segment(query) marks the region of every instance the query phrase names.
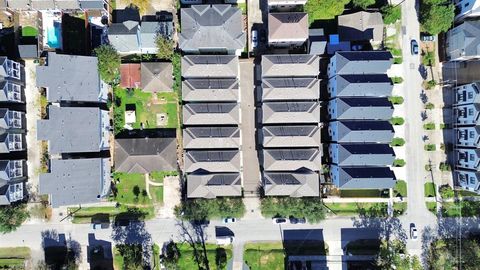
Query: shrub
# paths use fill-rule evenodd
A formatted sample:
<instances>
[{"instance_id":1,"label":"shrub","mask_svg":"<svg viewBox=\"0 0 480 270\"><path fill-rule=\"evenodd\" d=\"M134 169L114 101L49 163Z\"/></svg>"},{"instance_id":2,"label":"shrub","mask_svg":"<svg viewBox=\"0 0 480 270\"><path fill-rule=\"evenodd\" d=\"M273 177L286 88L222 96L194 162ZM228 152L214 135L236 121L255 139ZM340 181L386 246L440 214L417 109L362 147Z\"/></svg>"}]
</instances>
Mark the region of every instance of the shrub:
<instances>
[{"instance_id":1,"label":"shrub","mask_svg":"<svg viewBox=\"0 0 480 270\"><path fill-rule=\"evenodd\" d=\"M428 123L427 123L423 125L424 129L427 130L434 130L435 128L435 124L432 122Z\"/></svg>"},{"instance_id":2,"label":"shrub","mask_svg":"<svg viewBox=\"0 0 480 270\"><path fill-rule=\"evenodd\" d=\"M366 10L364 9L366 9L370 6L375 4L375 0L352 0L351 2L355 8L356 7Z\"/></svg>"},{"instance_id":3,"label":"shrub","mask_svg":"<svg viewBox=\"0 0 480 270\"><path fill-rule=\"evenodd\" d=\"M120 68L121 60L119 55L114 47L110 45L101 45L94 50L95 55L98 57L98 69L101 77L104 82L111 84L117 82L119 78L120 74Z\"/></svg>"},{"instance_id":4,"label":"shrub","mask_svg":"<svg viewBox=\"0 0 480 270\"><path fill-rule=\"evenodd\" d=\"M426 86L425 86L427 90L433 89L437 84L435 80L430 80L426 82Z\"/></svg>"},{"instance_id":5,"label":"shrub","mask_svg":"<svg viewBox=\"0 0 480 270\"><path fill-rule=\"evenodd\" d=\"M403 104L404 100L404 98L400 96L392 96L388 98L391 103L395 105L398 105Z\"/></svg>"},{"instance_id":6,"label":"shrub","mask_svg":"<svg viewBox=\"0 0 480 270\"><path fill-rule=\"evenodd\" d=\"M405 140L402 138L393 138L391 144L391 146L403 146L405 144Z\"/></svg>"},{"instance_id":7,"label":"shrub","mask_svg":"<svg viewBox=\"0 0 480 270\"><path fill-rule=\"evenodd\" d=\"M399 5L387 5L381 8L381 12L383 17L384 23L388 25L388 24L392 24L401 19L401 6Z\"/></svg>"},{"instance_id":8,"label":"shrub","mask_svg":"<svg viewBox=\"0 0 480 270\"><path fill-rule=\"evenodd\" d=\"M167 39L160 35L156 38L155 42L158 50L157 52L157 56L159 59L170 60L172 59L174 52L173 50L174 42L173 40Z\"/></svg>"},{"instance_id":9,"label":"shrub","mask_svg":"<svg viewBox=\"0 0 480 270\"><path fill-rule=\"evenodd\" d=\"M422 55L422 64L425 66L434 66L435 64L435 53L431 51L428 51Z\"/></svg>"},{"instance_id":10,"label":"shrub","mask_svg":"<svg viewBox=\"0 0 480 270\"><path fill-rule=\"evenodd\" d=\"M329 19L333 19L338 15L342 14L344 10L344 6L350 2L349 0L308 0L304 7L304 12L308 13L309 21L312 22L318 20Z\"/></svg>"},{"instance_id":11,"label":"shrub","mask_svg":"<svg viewBox=\"0 0 480 270\"><path fill-rule=\"evenodd\" d=\"M432 110L430 109L434 109L435 105L434 107L434 104L429 102L430 103L425 104L425 109Z\"/></svg>"},{"instance_id":12,"label":"shrub","mask_svg":"<svg viewBox=\"0 0 480 270\"><path fill-rule=\"evenodd\" d=\"M439 191L442 198L443 199L449 199L454 197L454 190L447 184L439 187Z\"/></svg>"},{"instance_id":13,"label":"shrub","mask_svg":"<svg viewBox=\"0 0 480 270\"><path fill-rule=\"evenodd\" d=\"M403 78L401 77L395 76L397 77L392 77L391 79L394 84L399 84L403 82Z\"/></svg>"},{"instance_id":14,"label":"shrub","mask_svg":"<svg viewBox=\"0 0 480 270\"><path fill-rule=\"evenodd\" d=\"M392 117L390 121L392 125L403 125L405 121L404 120L402 117Z\"/></svg>"},{"instance_id":15,"label":"shrub","mask_svg":"<svg viewBox=\"0 0 480 270\"><path fill-rule=\"evenodd\" d=\"M440 129L444 129L448 128L448 125L443 123L442 122L439 126Z\"/></svg>"},{"instance_id":16,"label":"shrub","mask_svg":"<svg viewBox=\"0 0 480 270\"><path fill-rule=\"evenodd\" d=\"M401 167L405 166L406 162L402 159L395 159L393 163L393 166L396 167Z\"/></svg>"},{"instance_id":17,"label":"shrub","mask_svg":"<svg viewBox=\"0 0 480 270\"><path fill-rule=\"evenodd\" d=\"M426 144L424 147L425 150L428 151L435 151L436 149L436 145L434 144Z\"/></svg>"},{"instance_id":18,"label":"shrub","mask_svg":"<svg viewBox=\"0 0 480 270\"><path fill-rule=\"evenodd\" d=\"M432 169L431 165L430 164L426 164L424 168L425 168L426 171L431 171Z\"/></svg>"},{"instance_id":19,"label":"shrub","mask_svg":"<svg viewBox=\"0 0 480 270\"><path fill-rule=\"evenodd\" d=\"M443 152L445 149L445 144L443 143L440 144L440 148Z\"/></svg>"},{"instance_id":20,"label":"shrub","mask_svg":"<svg viewBox=\"0 0 480 270\"><path fill-rule=\"evenodd\" d=\"M403 57L397 56L395 58L394 56L393 63L394 64L402 64L403 62Z\"/></svg>"},{"instance_id":21,"label":"shrub","mask_svg":"<svg viewBox=\"0 0 480 270\"><path fill-rule=\"evenodd\" d=\"M444 172L447 171L451 171L451 167L450 164L449 164L445 162L441 162L439 165L439 167L440 171Z\"/></svg>"}]
</instances>

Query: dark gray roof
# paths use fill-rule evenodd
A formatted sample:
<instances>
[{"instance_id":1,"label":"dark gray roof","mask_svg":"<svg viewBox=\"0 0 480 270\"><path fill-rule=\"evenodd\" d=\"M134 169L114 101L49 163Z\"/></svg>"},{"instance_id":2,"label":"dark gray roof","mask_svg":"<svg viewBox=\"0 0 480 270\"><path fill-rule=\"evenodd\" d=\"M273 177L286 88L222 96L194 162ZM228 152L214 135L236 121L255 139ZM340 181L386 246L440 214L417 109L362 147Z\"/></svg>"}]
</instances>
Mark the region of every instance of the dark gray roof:
<instances>
[{"instance_id":1,"label":"dark gray roof","mask_svg":"<svg viewBox=\"0 0 480 270\"><path fill-rule=\"evenodd\" d=\"M338 33L341 41L367 41L372 40L376 42L382 41L383 37L383 26L382 14L378 12L369 12L362 11L354 13L345 15L338 16Z\"/></svg>"},{"instance_id":2,"label":"dark gray roof","mask_svg":"<svg viewBox=\"0 0 480 270\"><path fill-rule=\"evenodd\" d=\"M238 148L240 141L240 131L238 127L190 127L183 130L183 141L185 149L213 149L218 148L222 149L231 148Z\"/></svg>"},{"instance_id":3,"label":"dark gray roof","mask_svg":"<svg viewBox=\"0 0 480 270\"><path fill-rule=\"evenodd\" d=\"M318 123L320 120L320 106L318 102L266 102L262 104L263 120L263 124L288 123Z\"/></svg>"},{"instance_id":4,"label":"dark gray roof","mask_svg":"<svg viewBox=\"0 0 480 270\"><path fill-rule=\"evenodd\" d=\"M171 92L173 84L173 68L172 63L166 62L141 62L141 83L143 91L152 92Z\"/></svg>"},{"instance_id":5,"label":"dark gray roof","mask_svg":"<svg viewBox=\"0 0 480 270\"><path fill-rule=\"evenodd\" d=\"M262 130L263 143L263 147L317 147L321 144L320 135L320 129L318 125L300 125L290 126L283 125L279 126L264 126Z\"/></svg>"},{"instance_id":6,"label":"dark gray roof","mask_svg":"<svg viewBox=\"0 0 480 270\"><path fill-rule=\"evenodd\" d=\"M107 111L102 111L98 108L76 107L60 107L52 105L49 108L49 119L37 120L37 140L48 140L50 154L68 153L89 152L98 152L109 148L109 119Z\"/></svg>"},{"instance_id":7,"label":"dark gray roof","mask_svg":"<svg viewBox=\"0 0 480 270\"><path fill-rule=\"evenodd\" d=\"M219 49L225 48L228 50L240 50L244 48L246 41L246 36L243 31L242 16L241 10L230 5L193 5L189 8L181 8L181 32L179 35L179 48L185 51L214 48Z\"/></svg>"},{"instance_id":8,"label":"dark gray roof","mask_svg":"<svg viewBox=\"0 0 480 270\"><path fill-rule=\"evenodd\" d=\"M200 172L239 172L240 168L240 152L237 150L186 150L185 153L185 170L187 173Z\"/></svg>"},{"instance_id":9,"label":"dark gray roof","mask_svg":"<svg viewBox=\"0 0 480 270\"><path fill-rule=\"evenodd\" d=\"M221 197L242 196L242 191L241 178L239 173L225 173L221 174L187 174L187 196L190 198L212 198Z\"/></svg>"},{"instance_id":10,"label":"dark gray roof","mask_svg":"<svg viewBox=\"0 0 480 270\"><path fill-rule=\"evenodd\" d=\"M312 54L321 55L325 54L327 46L327 38L324 34L324 33L323 29L319 28L310 28L309 31L309 53Z\"/></svg>"},{"instance_id":11,"label":"dark gray roof","mask_svg":"<svg viewBox=\"0 0 480 270\"><path fill-rule=\"evenodd\" d=\"M336 119L354 120L362 120L369 119L373 120L377 119L382 120L390 120L392 116L393 112L393 106L390 101L386 98L373 98L337 98L329 102L329 109L336 110L337 115Z\"/></svg>"},{"instance_id":12,"label":"dark gray roof","mask_svg":"<svg viewBox=\"0 0 480 270\"><path fill-rule=\"evenodd\" d=\"M135 21L126 21L122 23L112 23L108 29L108 37L110 44L116 48L120 53L136 52L140 51L139 28L139 22Z\"/></svg>"},{"instance_id":13,"label":"dark gray roof","mask_svg":"<svg viewBox=\"0 0 480 270\"><path fill-rule=\"evenodd\" d=\"M183 106L183 121L184 125L237 125L239 122L239 105L235 103L190 103Z\"/></svg>"},{"instance_id":14,"label":"dark gray roof","mask_svg":"<svg viewBox=\"0 0 480 270\"><path fill-rule=\"evenodd\" d=\"M480 21L466 21L447 32L447 43L446 49L447 55L451 60L461 57L469 57L476 56L480 55Z\"/></svg>"},{"instance_id":15,"label":"dark gray roof","mask_svg":"<svg viewBox=\"0 0 480 270\"><path fill-rule=\"evenodd\" d=\"M321 162L321 153L318 148L307 148L303 149L263 149L264 162L263 166L265 171L294 171L303 169L307 169L313 171L319 171L320 166Z\"/></svg>"},{"instance_id":16,"label":"dark gray roof","mask_svg":"<svg viewBox=\"0 0 480 270\"><path fill-rule=\"evenodd\" d=\"M270 172L264 174L264 185L265 195L270 196L279 196L302 197L314 197L319 196L320 192L319 185L320 187L320 182L318 173L314 172L302 173L274 173Z\"/></svg>"},{"instance_id":17,"label":"dark gray roof","mask_svg":"<svg viewBox=\"0 0 480 270\"><path fill-rule=\"evenodd\" d=\"M341 166L391 166L395 158L395 154L392 148L387 144L330 144L330 149L332 158L332 162Z\"/></svg>"},{"instance_id":18,"label":"dark gray roof","mask_svg":"<svg viewBox=\"0 0 480 270\"><path fill-rule=\"evenodd\" d=\"M50 102L71 101L98 102L106 102L107 96L107 85L101 82L97 66L98 62L97 57L84 56L62 55L50 52L48 54L47 66L38 66L36 81L37 87L43 87L47 88L47 98ZM59 76L59 74L68 74L68 76Z\"/></svg>"},{"instance_id":19,"label":"dark gray roof","mask_svg":"<svg viewBox=\"0 0 480 270\"><path fill-rule=\"evenodd\" d=\"M396 182L394 173L387 167L340 167L332 165L330 169L330 173L338 177L334 183L338 187L342 189L384 189L393 188Z\"/></svg>"},{"instance_id":20,"label":"dark gray roof","mask_svg":"<svg viewBox=\"0 0 480 270\"><path fill-rule=\"evenodd\" d=\"M52 159L50 162L50 172L39 175L39 194L51 194L51 205L54 207L92 203L99 202L101 198L108 194L110 189L110 164L108 159L96 158L90 159L76 159L62 160Z\"/></svg>"},{"instance_id":21,"label":"dark gray roof","mask_svg":"<svg viewBox=\"0 0 480 270\"><path fill-rule=\"evenodd\" d=\"M239 84L238 80L233 78L229 79L187 79L182 82L182 92L183 100L188 102L211 101L230 101L235 102L238 100L239 90Z\"/></svg>"},{"instance_id":22,"label":"dark gray roof","mask_svg":"<svg viewBox=\"0 0 480 270\"><path fill-rule=\"evenodd\" d=\"M299 54L290 54L282 55L262 55L262 77L289 77L293 76L306 77L313 77L318 76L319 72L319 59L320 59L317 55Z\"/></svg>"},{"instance_id":23,"label":"dark gray roof","mask_svg":"<svg viewBox=\"0 0 480 270\"><path fill-rule=\"evenodd\" d=\"M336 61L336 74L385 74L390 67L392 63L393 58L390 52L386 51L337 51L334 56Z\"/></svg>"},{"instance_id":24,"label":"dark gray roof","mask_svg":"<svg viewBox=\"0 0 480 270\"><path fill-rule=\"evenodd\" d=\"M320 80L313 78L302 78L287 77L283 78L271 78L263 79L262 88L262 101L283 100L315 100L319 98L320 92Z\"/></svg>"},{"instance_id":25,"label":"dark gray roof","mask_svg":"<svg viewBox=\"0 0 480 270\"><path fill-rule=\"evenodd\" d=\"M19 56L24 59L37 58L38 58L38 52L37 45L35 44L21 44L19 45L18 46Z\"/></svg>"},{"instance_id":26,"label":"dark gray roof","mask_svg":"<svg viewBox=\"0 0 480 270\"><path fill-rule=\"evenodd\" d=\"M182 57L182 61L181 65L182 71L182 76L185 78L234 78L238 77L238 65L239 67L238 57L233 55L187 55Z\"/></svg>"},{"instance_id":27,"label":"dark gray roof","mask_svg":"<svg viewBox=\"0 0 480 270\"><path fill-rule=\"evenodd\" d=\"M390 79L386 74L370 74L366 75L362 74L352 75L338 75L329 80L329 85L334 88L336 83L336 96L347 97L361 96L378 97L386 97L391 96L393 88L393 84Z\"/></svg>"},{"instance_id":28,"label":"dark gray roof","mask_svg":"<svg viewBox=\"0 0 480 270\"><path fill-rule=\"evenodd\" d=\"M177 170L177 144L175 134L175 132L171 132L173 136L160 138L135 138L115 139L115 154L114 158L115 164L115 171L129 173L149 173L155 171L173 171Z\"/></svg>"},{"instance_id":29,"label":"dark gray roof","mask_svg":"<svg viewBox=\"0 0 480 270\"><path fill-rule=\"evenodd\" d=\"M394 130L391 124L387 121L334 121L329 123L329 133L332 140L343 143L350 142L362 142L389 143L392 141L394 134Z\"/></svg>"}]
</instances>

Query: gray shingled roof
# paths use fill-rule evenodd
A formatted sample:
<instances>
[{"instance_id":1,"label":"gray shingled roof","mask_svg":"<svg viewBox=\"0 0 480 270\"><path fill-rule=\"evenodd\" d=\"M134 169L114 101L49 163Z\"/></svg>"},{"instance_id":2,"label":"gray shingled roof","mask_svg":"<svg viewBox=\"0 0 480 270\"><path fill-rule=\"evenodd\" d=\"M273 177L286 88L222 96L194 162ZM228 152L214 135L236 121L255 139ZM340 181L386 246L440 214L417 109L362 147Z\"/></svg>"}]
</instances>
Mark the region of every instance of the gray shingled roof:
<instances>
[{"instance_id":1,"label":"gray shingled roof","mask_svg":"<svg viewBox=\"0 0 480 270\"><path fill-rule=\"evenodd\" d=\"M55 4L53 0L31 0L31 4L33 9L40 10L56 9L55 8Z\"/></svg>"},{"instance_id":2,"label":"gray shingled roof","mask_svg":"<svg viewBox=\"0 0 480 270\"><path fill-rule=\"evenodd\" d=\"M383 25L382 14L378 12L369 12L362 11L354 13L338 16L338 33L341 41L365 41L372 40L377 42L382 41L383 37Z\"/></svg>"},{"instance_id":3,"label":"gray shingled roof","mask_svg":"<svg viewBox=\"0 0 480 270\"><path fill-rule=\"evenodd\" d=\"M318 123L320 120L320 106L318 102L265 102L262 106L262 113L263 111L262 119L264 124L287 123Z\"/></svg>"},{"instance_id":4,"label":"gray shingled roof","mask_svg":"<svg viewBox=\"0 0 480 270\"><path fill-rule=\"evenodd\" d=\"M107 195L110 189L110 165L108 159L96 158L91 159L76 159L60 160L52 159L50 162L50 172L39 175L39 194L51 194L51 205L54 207L92 203L99 202L101 198Z\"/></svg>"},{"instance_id":5,"label":"gray shingled roof","mask_svg":"<svg viewBox=\"0 0 480 270\"><path fill-rule=\"evenodd\" d=\"M186 150L185 153L185 172L189 173L198 172L239 172L240 168L240 152L237 150Z\"/></svg>"},{"instance_id":6,"label":"gray shingled roof","mask_svg":"<svg viewBox=\"0 0 480 270\"><path fill-rule=\"evenodd\" d=\"M19 56L24 59L34 58L38 58L38 51L37 44L22 44L18 45Z\"/></svg>"},{"instance_id":7,"label":"gray shingled roof","mask_svg":"<svg viewBox=\"0 0 480 270\"><path fill-rule=\"evenodd\" d=\"M115 139L115 154L114 158L115 166L115 171L129 173L141 173L143 174L155 171L173 171L177 170L177 153L176 155L177 146L176 137L152 138L135 138Z\"/></svg>"},{"instance_id":8,"label":"gray shingled roof","mask_svg":"<svg viewBox=\"0 0 480 270\"><path fill-rule=\"evenodd\" d=\"M279 196L302 197L315 197L319 196L320 192L320 181L318 173L312 172L308 173L264 173L264 185L265 195L270 196Z\"/></svg>"},{"instance_id":9,"label":"gray shingled roof","mask_svg":"<svg viewBox=\"0 0 480 270\"><path fill-rule=\"evenodd\" d=\"M288 54L284 55L262 55L262 77L288 77L294 76L303 77L313 77L318 76L319 72L319 59L320 59L317 55L297 54L299 55Z\"/></svg>"},{"instance_id":10,"label":"gray shingled roof","mask_svg":"<svg viewBox=\"0 0 480 270\"><path fill-rule=\"evenodd\" d=\"M392 116L393 112L393 106L390 101L386 98L377 98L370 97L366 98L337 98L329 102L328 108L337 111L337 115L336 119L355 120L362 120L366 119L377 120L390 120Z\"/></svg>"},{"instance_id":11,"label":"gray shingled roof","mask_svg":"<svg viewBox=\"0 0 480 270\"><path fill-rule=\"evenodd\" d=\"M375 143L371 144L365 143L367 144L330 144L329 151L331 151L332 163L337 164L341 166L391 166L395 158L395 154L392 148L387 144L377 144Z\"/></svg>"},{"instance_id":12,"label":"gray shingled roof","mask_svg":"<svg viewBox=\"0 0 480 270\"><path fill-rule=\"evenodd\" d=\"M205 126L212 125L235 125L239 124L239 105L235 103L190 103L183 106L183 125L201 125Z\"/></svg>"},{"instance_id":13,"label":"gray shingled roof","mask_svg":"<svg viewBox=\"0 0 480 270\"><path fill-rule=\"evenodd\" d=\"M477 56L480 55L480 21L466 21L461 24L447 32L447 44L446 48L447 56L451 59L455 59L461 57Z\"/></svg>"},{"instance_id":14,"label":"gray shingled roof","mask_svg":"<svg viewBox=\"0 0 480 270\"><path fill-rule=\"evenodd\" d=\"M141 62L141 80L142 90L148 92L171 92L173 84L173 68L172 63L168 62Z\"/></svg>"},{"instance_id":15,"label":"gray shingled roof","mask_svg":"<svg viewBox=\"0 0 480 270\"><path fill-rule=\"evenodd\" d=\"M159 35L160 31L160 22L156 21L142 21L141 24L140 30L140 34L141 46L145 48L155 48L157 47L156 42L157 36Z\"/></svg>"},{"instance_id":16,"label":"gray shingled roof","mask_svg":"<svg viewBox=\"0 0 480 270\"><path fill-rule=\"evenodd\" d=\"M184 149L216 149L238 148L240 143L240 131L238 127L191 127L183 129L183 141Z\"/></svg>"},{"instance_id":17,"label":"gray shingled roof","mask_svg":"<svg viewBox=\"0 0 480 270\"><path fill-rule=\"evenodd\" d=\"M211 101L230 101L235 102L238 100L239 92L239 84L238 79L187 79L182 82L182 92L183 100L188 102Z\"/></svg>"},{"instance_id":18,"label":"gray shingled roof","mask_svg":"<svg viewBox=\"0 0 480 270\"><path fill-rule=\"evenodd\" d=\"M264 126L261 131L263 140L263 146L268 148L269 147L317 147L321 144L320 135L321 137L319 125L306 125L284 126L286 125L278 126Z\"/></svg>"},{"instance_id":19,"label":"gray shingled roof","mask_svg":"<svg viewBox=\"0 0 480 270\"><path fill-rule=\"evenodd\" d=\"M228 50L240 50L244 48L246 41L246 35L243 31L242 16L241 10L230 5L193 5L189 8L181 8L181 32L179 35L179 48L185 51L214 48L225 48Z\"/></svg>"},{"instance_id":20,"label":"gray shingled roof","mask_svg":"<svg viewBox=\"0 0 480 270\"><path fill-rule=\"evenodd\" d=\"M391 96L393 88L393 84L390 79L386 74L370 74L366 75L361 74L357 75L338 75L334 77L329 80L329 87L336 87L336 96L343 97L365 96L372 97L386 97Z\"/></svg>"},{"instance_id":21,"label":"gray shingled roof","mask_svg":"<svg viewBox=\"0 0 480 270\"><path fill-rule=\"evenodd\" d=\"M320 92L320 80L313 78L300 78L287 77L283 78L271 78L263 79L262 84L262 101L283 100L315 100L319 98Z\"/></svg>"},{"instance_id":22,"label":"gray shingled roof","mask_svg":"<svg viewBox=\"0 0 480 270\"><path fill-rule=\"evenodd\" d=\"M190 198L210 198L223 197L242 196L242 191L241 178L239 173L230 173L226 174L187 174L187 196Z\"/></svg>"},{"instance_id":23,"label":"gray shingled roof","mask_svg":"<svg viewBox=\"0 0 480 270\"><path fill-rule=\"evenodd\" d=\"M37 72L36 83L37 87L43 87L47 88L47 98L50 102L69 101L102 102L106 102L107 96L107 87L100 79L97 65L98 61L96 57L84 56L62 55L50 52L49 51L48 56L47 66L37 66ZM59 74L68 74L68 76L59 76Z\"/></svg>"},{"instance_id":24,"label":"gray shingled roof","mask_svg":"<svg viewBox=\"0 0 480 270\"><path fill-rule=\"evenodd\" d=\"M30 4L31 0L8 0L7 3L8 3L8 7L14 9L18 9L27 10L31 9L31 8Z\"/></svg>"},{"instance_id":25,"label":"gray shingled roof","mask_svg":"<svg viewBox=\"0 0 480 270\"><path fill-rule=\"evenodd\" d=\"M382 74L386 73L391 66L393 57L390 52L386 51L337 51L334 56L336 60L336 74Z\"/></svg>"},{"instance_id":26,"label":"gray shingled roof","mask_svg":"<svg viewBox=\"0 0 480 270\"><path fill-rule=\"evenodd\" d=\"M387 121L334 121L329 123L329 133L332 138L332 141L336 141L341 143L356 142L361 142L390 143L394 136L394 130L391 124Z\"/></svg>"},{"instance_id":27,"label":"gray shingled roof","mask_svg":"<svg viewBox=\"0 0 480 270\"><path fill-rule=\"evenodd\" d=\"M294 149L264 149L263 152L264 162L263 166L265 171L294 171L302 169L307 169L313 171L319 171L321 163L321 153L318 148Z\"/></svg>"},{"instance_id":28,"label":"gray shingled roof","mask_svg":"<svg viewBox=\"0 0 480 270\"><path fill-rule=\"evenodd\" d=\"M139 22L133 21L126 21L122 23L112 23L108 29L108 38L111 45L116 48L116 50L122 53L136 52L140 51L139 26L140 28Z\"/></svg>"},{"instance_id":29,"label":"gray shingled roof","mask_svg":"<svg viewBox=\"0 0 480 270\"><path fill-rule=\"evenodd\" d=\"M333 165L330 168L330 175L338 175L338 182L333 183L341 189L384 189L393 188L396 182L394 173L387 167L340 167Z\"/></svg>"},{"instance_id":30,"label":"gray shingled roof","mask_svg":"<svg viewBox=\"0 0 480 270\"><path fill-rule=\"evenodd\" d=\"M80 8L80 4L79 4L78 0L55 0L58 9L78 9Z\"/></svg>"},{"instance_id":31,"label":"gray shingled roof","mask_svg":"<svg viewBox=\"0 0 480 270\"><path fill-rule=\"evenodd\" d=\"M100 9L100 10L104 9L104 4L103 0L79 0L80 5L82 8L83 9Z\"/></svg>"},{"instance_id":32,"label":"gray shingled roof","mask_svg":"<svg viewBox=\"0 0 480 270\"><path fill-rule=\"evenodd\" d=\"M76 107L60 107L51 105L49 108L49 119L41 120L37 120L37 140L48 140L49 150L50 154L87 152L98 152L108 148L108 139L109 137L108 128L109 119L107 111L102 111L98 108Z\"/></svg>"},{"instance_id":33,"label":"gray shingled roof","mask_svg":"<svg viewBox=\"0 0 480 270\"><path fill-rule=\"evenodd\" d=\"M182 76L185 78L234 78L238 77L238 72L239 64L237 56L229 55L187 55L182 58L181 69L182 67Z\"/></svg>"}]
</instances>

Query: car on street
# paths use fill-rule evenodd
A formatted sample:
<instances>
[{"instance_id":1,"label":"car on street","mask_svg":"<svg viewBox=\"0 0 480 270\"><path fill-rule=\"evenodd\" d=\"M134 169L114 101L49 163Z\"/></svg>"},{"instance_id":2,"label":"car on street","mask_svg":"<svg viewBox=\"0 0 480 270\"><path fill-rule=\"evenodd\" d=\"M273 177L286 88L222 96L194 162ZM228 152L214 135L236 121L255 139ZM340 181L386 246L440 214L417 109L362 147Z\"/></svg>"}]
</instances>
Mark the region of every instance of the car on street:
<instances>
[{"instance_id":1,"label":"car on street","mask_svg":"<svg viewBox=\"0 0 480 270\"><path fill-rule=\"evenodd\" d=\"M305 218L301 218L291 217L289 219L291 224L304 224L306 223L306 219Z\"/></svg>"},{"instance_id":2,"label":"car on street","mask_svg":"<svg viewBox=\"0 0 480 270\"><path fill-rule=\"evenodd\" d=\"M232 244L234 240L234 236L218 236L217 235L216 240L217 245L228 245Z\"/></svg>"},{"instance_id":3,"label":"car on street","mask_svg":"<svg viewBox=\"0 0 480 270\"><path fill-rule=\"evenodd\" d=\"M360 51L364 48L363 47L362 45L352 45L351 49L353 50L351 51Z\"/></svg>"},{"instance_id":4,"label":"car on street","mask_svg":"<svg viewBox=\"0 0 480 270\"><path fill-rule=\"evenodd\" d=\"M280 224L285 223L288 221L284 218L273 218L272 220L274 224Z\"/></svg>"},{"instance_id":5,"label":"car on street","mask_svg":"<svg viewBox=\"0 0 480 270\"><path fill-rule=\"evenodd\" d=\"M435 37L431 35L422 35L421 37L421 41L426 42L431 42L435 40Z\"/></svg>"},{"instance_id":6,"label":"car on street","mask_svg":"<svg viewBox=\"0 0 480 270\"><path fill-rule=\"evenodd\" d=\"M414 223L411 223L410 226L410 238L413 240L417 240L418 236L418 232Z\"/></svg>"},{"instance_id":7,"label":"car on street","mask_svg":"<svg viewBox=\"0 0 480 270\"><path fill-rule=\"evenodd\" d=\"M209 220L192 220L191 223L192 225L197 226L203 226L203 225L207 226L211 223L210 222Z\"/></svg>"},{"instance_id":8,"label":"car on street","mask_svg":"<svg viewBox=\"0 0 480 270\"><path fill-rule=\"evenodd\" d=\"M251 40L252 44L252 48L256 48L258 45L258 31L256 30L252 30Z\"/></svg>"},{"instance_id":9,"label":"car on street","mask_svg":"<svg viewBox=\"0 0 480 270\"><path fill-rule=\"evenodd\" d=\"M109 227L109 223L105 222L92 222L91 227L93 230L102 229L108 229Z\"/></svg>"},{"instance_id":10,"label":"car on street","mask_svg":"<svg viewBox=\"0 0 480 270\"><path fill-rule=\"evenodd\" d=\"M236 218L230 217L222 219L222 222L225 224L234 223L236 222Z\"/></svg>"},{"instance_id":11,"label":"car on street","mask_svg":"<svg viewBox=\"0 0 480 270\"><path fill-rule=\"evenodd\" d=\"M414 55L418 55L419 51L419 49L417 41L414 39L412 39L411 42L411 54Z\"/></svg>"}]
</instances>

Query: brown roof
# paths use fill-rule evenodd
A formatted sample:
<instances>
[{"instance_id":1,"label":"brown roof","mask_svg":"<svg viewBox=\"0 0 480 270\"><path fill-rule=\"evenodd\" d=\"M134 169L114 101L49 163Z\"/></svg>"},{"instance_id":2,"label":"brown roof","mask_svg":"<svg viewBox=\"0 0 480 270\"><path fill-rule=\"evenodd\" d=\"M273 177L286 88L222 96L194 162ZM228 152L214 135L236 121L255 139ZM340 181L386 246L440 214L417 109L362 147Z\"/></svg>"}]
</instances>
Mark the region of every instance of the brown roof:
<instances>
[{"instance_id":1,"label":"brown roof","mask_svg":"<svg viewBox=\"0 0 480 270\"><path fill-rule=\"evenodd\" d=\"M307 40L309 34L308 31L308 14L300 12L291 12L287 13L270 13L268 16L268 20L269 40L277 40L302 39Z\"/></svg>"},{"instance_id":2,"label":"brown roof","mask_svg":"<svg viewBox=\"0 0 480 270\"><path fill-rule=\"evenodd\" d=\"M141 86L141 70L139 62L138 64L121 64L120 69L121 79L120 86L124 88L140 88Z\"/></svg>"}]
</instances>

